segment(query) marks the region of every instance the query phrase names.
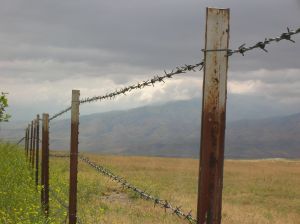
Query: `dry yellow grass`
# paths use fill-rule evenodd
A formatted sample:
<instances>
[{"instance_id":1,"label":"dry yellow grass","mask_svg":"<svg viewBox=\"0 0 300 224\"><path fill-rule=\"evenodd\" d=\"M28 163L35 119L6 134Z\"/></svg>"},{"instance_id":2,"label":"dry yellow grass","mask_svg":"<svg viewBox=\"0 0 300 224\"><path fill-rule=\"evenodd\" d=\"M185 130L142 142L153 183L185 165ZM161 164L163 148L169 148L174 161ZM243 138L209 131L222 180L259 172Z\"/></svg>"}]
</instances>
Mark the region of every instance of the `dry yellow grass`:
<instances>
[{"instance_id":1,"label":"dry yellow grass","mask_svg":"<svg viewBox=\"0 0 300 224\"><path fill-rule=\"evenodd\" d=\"M300 161L277 160L243 161L227 160L225 164L225 169L223 199L223 224L230 224L280 224L300 224ZM154 207L152 203L141 199L131 192L124 190L117 184L93 170L85 164L80 161L79 168L78 199L78 209L79 215L84 223L135 224L142 223L146 224L155 223L171 224L176 223L187 223L187 221L179 219L160 208ZM124 177L130 182L151 193L167 200L172 204L180 206L185 211L193 210L195 216L197 193L198 161L191 159L161 158L149 157L135 157L107 156L92 154L86 154L91 160L108 168L117 174ZM68 159L51 158L51 166L52 179L50 184L62 190L61 196L67 198Z\"/></svg>"}]
</instances>

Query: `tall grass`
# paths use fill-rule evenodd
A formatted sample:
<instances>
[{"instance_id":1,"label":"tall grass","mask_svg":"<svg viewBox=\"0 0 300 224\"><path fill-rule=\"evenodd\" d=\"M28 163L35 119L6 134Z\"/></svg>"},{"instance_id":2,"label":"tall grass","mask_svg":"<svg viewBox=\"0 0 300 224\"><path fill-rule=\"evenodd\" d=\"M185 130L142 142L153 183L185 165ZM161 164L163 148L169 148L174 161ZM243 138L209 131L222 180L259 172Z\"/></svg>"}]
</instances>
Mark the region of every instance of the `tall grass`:
<instances>
[{"instance_id":1,"label":"tall grass","mask_svg":"<svg viewBox=\"0 0 300 224\"><path fill-rule=\"evenodd\" d=\"M50 223L50 220L46 220L44 215L42 213L40 201L40 195L36 189L33 177L33 172L29 168L27 163L25 162L24 151L19 149L15 146L10 144L0 144L0 224L15 224Z\"/></svg>"}]
</instances>

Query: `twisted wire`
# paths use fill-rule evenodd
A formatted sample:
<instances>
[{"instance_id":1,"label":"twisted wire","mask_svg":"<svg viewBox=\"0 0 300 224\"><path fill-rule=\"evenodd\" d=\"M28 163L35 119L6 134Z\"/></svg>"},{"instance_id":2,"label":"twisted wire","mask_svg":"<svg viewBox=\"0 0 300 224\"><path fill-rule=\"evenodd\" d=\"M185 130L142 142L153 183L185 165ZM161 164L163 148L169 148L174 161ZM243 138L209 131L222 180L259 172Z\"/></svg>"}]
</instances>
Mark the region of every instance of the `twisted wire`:
<instances>
[{"instance_id":1,"label":"twisted wire","mask_svg":"<svg viewBox=\"0 0 300 224\"><path fill-rule=\"evenodd\" d=\"M200 61L202 62L192 65L186 65L178 67L174 70L168 73L164 70L164 75L159 76L157 75L147 80L139 82L133 85L128 86L107 94L99 96L89 97L80 100L80 104L89 103L96 101L101 101L107 99L114 99L116 96L121 95L126 95L126 93L132 91L132 90L141 89L149 86L153 86L154 88L154 84L161 82L164 82L165 78L166 79L172 78L175 75L179 74L183 74L189 71L194 71L194 73L198 67L200 71L201 69L202 71L204 64L204 60Z\"/></svg>"},{"instance_id":2,"label":"twisted wire","mask_svg":"<svg viewBox=\"0 0 300 224\"><path fill-rule=\"evenodd\" d=\"M55 114L49 118L49 122L62 115L67 112L71 110L71 106Z\"/></svg>"},{"instance_id":3,"label":"twisted wire","mask_svg":"<svg viewBox=\"0 0 300 224\"><path fill-rule=\"evenodd\" d=\"M192 217L192 211L188 212L190 213L185 213L181 210L181 206L174 206L170 204L167 200L160 199L159 197L156 197L137 187L133 185L126 180L124 178L114 174L113 172L106 168L100 165L95 164L86 157L85 157L81 155L80 154L79 159L87 164L98 172L108 177L114 181L122 185L123 188L126 188L131 190L139 195L143 199L153 202L155 207L157 205L165 209L165 212L168 208L173 213L171 214L175 214L179 217L183 218L187 220L192 224L196 223L196 219ZM64 154L50 154L51 157L63 158L67 158L71 156Z\"/></svg>"},{"instance_id":4,"label":"twisted wire","mask_svg":"<svg viewBox=\"0 0 300 224\"><path fill-rule=\"evenodd\" d=\"M50 188L49 187L49 192L51 193L53 197L61 206L67 210L67 215L68 213L69 206L64 201L64 200L59 197L55 191L54 191ZM77 222L78 224L82 224L83 223L79 217L77 215L76 219L77 217ZM63 155L52 155L54 154L50 155L51 156L56 157L60 157ZM67 217L66 220L61 223L67 223ZM69 156L64 156L67 157Z\"/></svg>"},{"instance_id":5,"label":"twisted wire","mask_svg":"<svg viewBox=\"0 0 300 224\"><path fill-rule=\"evenodd\" d=\"M172 214L176 214L178 217L183 218L191 223L195 224L197 222L195 218L193 218L191 210L189 213L185 213L181 210L181 206L174 206L170 204L167 200L160 199L159 197L156 197L144 191L133 185L123 178L119 176L112 173L111 171L104 167L96 164L91 161L86 157L80 156L79 159L87 164L98 172L108 177L114 181L122 185L123 188L126 188L131 190L137 194L143 199L153 202L155 207L157 205L166 210L164 211L168 210L172 211Z\"/></svg>"},{"instance_id":6,"label":"twisted wire","mask_svg":"<svg viewBox=\"0 0 300 224\"><path fill-rule=\"evenodd\" d=\"M268 45L274 42L279 42L283 40L285 40L295 43L295 41L291 39L292 36L297 34L300 33L300 28L294 29L296 30L291 30L288 28L287 27L287 32L282 33L278 36L273 38L265 38L265 40L263 41L258 42L251 46L247 47L246 48L246 44L244 44L240 45L237 49L233 50L229 49L228 51L227 49L227 56L230 56L234 54L240 54L244 56L244 53L252 50L257 48L262 50L266 52L269 52L264 48Z\"/></svg>"},{"instance_id":7,"label":"twisted wire","mask_svg":"<svg viewBox=\"0 0 300 224\"><path fill-rule=\"evenodd\" d=\"M203 59L202 61L196 64L180 66L168 73L164 70L164 75L159 76L157 75L147 80L139 82L136 84L119 89L104 95L89 97L80 100L81 104L94 102L95 101L101 101L107 99L113 99L119 95L126 95L126 93L136 89L140 89L144 88L148 86L154 86L155 83L160 82L164 82L165 79L172 78L174 75L186 73L188 71L197 71L194 69L199 68L201 71L203 68L205 63ZM291 30L287 27L287 32L282 32L279 36L272 38L267 38L266 37L264 41L260 41L251 46L247 47L246 48L246 44L241 44L238 48L233 50L231 49L219 49L213 50L209 49L203 51L227 51L227 56L231 56L234 54L239 54L243 55L247 52L258 48L266 52L269 52L266 50L266 46L274 42L279 42L283 40L287 40L293 43L296 43L291 37L296 34L300 33L300 28L294 29L296 30ZM69 107L48 118L50 122L51 121L65 113L71 110L71 107Z\"/></svg>"}]
</instances>

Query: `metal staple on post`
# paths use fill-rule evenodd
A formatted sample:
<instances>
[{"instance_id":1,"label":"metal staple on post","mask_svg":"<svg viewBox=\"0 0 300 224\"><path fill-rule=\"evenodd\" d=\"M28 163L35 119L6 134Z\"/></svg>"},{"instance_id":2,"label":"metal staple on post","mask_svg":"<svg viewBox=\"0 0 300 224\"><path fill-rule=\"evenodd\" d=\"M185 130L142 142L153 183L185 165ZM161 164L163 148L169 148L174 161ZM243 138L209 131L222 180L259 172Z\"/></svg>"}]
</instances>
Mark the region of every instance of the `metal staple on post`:
<instances>
[{"instance_id":1,"label":"metal staple on post","mask_svg":"<svg viewBox=\"0 0 300 224\"><path fill-rule=\"evenodd\" d=\"M69 224L76 224L77 220L77 183L78 161L78 151L79 119L79 106L80 102L79 101L80 91L78 90L72 90L72 94L71 115L71 120L70 153L70 183L69 188L70 186L69 193Z\"/></svg>"},{"instance_id":2,"label":"metal staple on post","mask_svg":"<svg viewBox=\"0 0 300 224\"><path fill-rule=\"evenodd\" d=\"M201 146L199 172L198 197L197 216L197 224L221 224L221 219L222 193L223 181L224 146L225 136L226 105L227 91L227 81L228 59L226 51L218 51L218 49L228 49L229 39L229 9L223 9L207 8L205 48L211 51L205 51L205 60L203 86L202 119L201 136Z\"/></svg>"}]
</instances>

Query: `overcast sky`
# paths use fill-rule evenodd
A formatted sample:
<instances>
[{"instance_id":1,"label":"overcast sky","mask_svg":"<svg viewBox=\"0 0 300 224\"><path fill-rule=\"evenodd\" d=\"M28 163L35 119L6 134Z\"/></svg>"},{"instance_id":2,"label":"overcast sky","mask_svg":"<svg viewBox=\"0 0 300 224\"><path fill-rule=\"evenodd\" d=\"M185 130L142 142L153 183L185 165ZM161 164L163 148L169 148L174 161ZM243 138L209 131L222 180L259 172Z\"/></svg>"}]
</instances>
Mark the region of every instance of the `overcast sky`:
<instances>
[{"instance_id":1,"label":"overcast sky","mask_svg":"<svg viewBox=\"0 0 300 224\"><path fill-rule=\"evenodd\" d=\"M254 0L250 1L226 0L213 1L189 0L112 0L108 1L96 0L53 0L49 1L37 0L21 0L7 1L1 0L0 17L0 91L9 92L10 112L15 120L30 120L38 113L48 112L50 115L70 105L71 89L81 89L81 97L100 95L147 78L180 65L198 63L203 57L201 50L204 46L205 16L207 6L231 8L230 48L235 48L244 43L251 44L279 34L286 31L287 26L294 29L300 27L300 0ZM261 106L261 99L265 99L266 104L276 103L281 113L300 112L300 34L294 37L296 44L285 41L268 46L269 54L257 50L247 53L244 57L237 55L230 57L229 87L229 101L232 94L238 95L241 103L245 104L244 100L250 99L249 104L256 106L255 96ZM202 71L179 76L171 81L120 97L115 100L81 106L81 114L135 107L141 105L200 96L202 83ZM240 106L237 100L235 107ZM264 113L263 109L257 112Z\"/></svg>"}]
</instances>

